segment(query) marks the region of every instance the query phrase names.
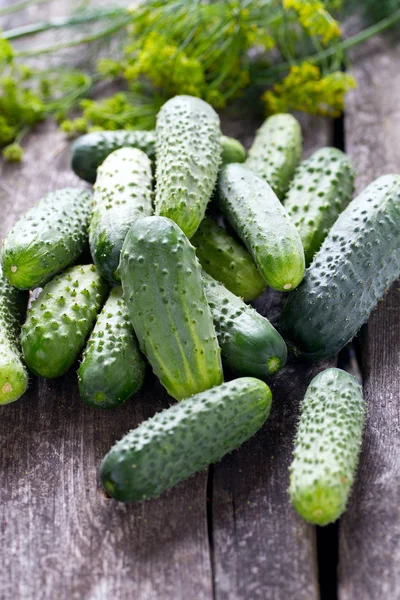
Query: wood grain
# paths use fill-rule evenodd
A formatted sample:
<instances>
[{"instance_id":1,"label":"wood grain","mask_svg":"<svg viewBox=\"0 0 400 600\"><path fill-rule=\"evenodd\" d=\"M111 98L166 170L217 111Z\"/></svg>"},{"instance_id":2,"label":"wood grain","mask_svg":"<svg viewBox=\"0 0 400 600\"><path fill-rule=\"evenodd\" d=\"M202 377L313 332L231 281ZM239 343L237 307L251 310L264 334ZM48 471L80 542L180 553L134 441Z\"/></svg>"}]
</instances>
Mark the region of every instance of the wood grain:
<instances>
[{"instance_id":1,"label":"wood grain","mask_svg":"<svg viewBox=\"0 0 400 600\"><path fill-rule=\"evenodd\" d=\"M349 508L340 525L339 600L396 600L400 598L400 510L399 506L400 490L400 305L399 281L397 282L372 315L361 336L362 371L367 409L365 435L358 476ZM348 98L345 123L346 148L358 173L357 186L359 191L375 178L385 173L400 172L400 81L398 67L400 60L400 44L391 46L387 38L370 41L353 59L353 70L359 86Z\"/></svg>"}]
</instances>

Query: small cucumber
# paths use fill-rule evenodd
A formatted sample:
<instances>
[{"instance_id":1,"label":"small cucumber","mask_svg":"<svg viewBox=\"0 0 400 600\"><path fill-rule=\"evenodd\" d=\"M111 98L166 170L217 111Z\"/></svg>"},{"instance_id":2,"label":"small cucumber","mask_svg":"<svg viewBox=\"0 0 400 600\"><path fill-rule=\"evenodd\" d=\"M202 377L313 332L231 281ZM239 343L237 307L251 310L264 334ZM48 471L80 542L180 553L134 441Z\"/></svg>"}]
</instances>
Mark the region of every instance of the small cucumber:
<instances>
[{"instance_id":1,"label":"small cucumber","mask_svg":"<svg viewBox=\"0 0 400 600\"><path fill-rule=\"evenodd\" d=\"M222 164L239 163L243 163L246 159L246 151L244 147L241 142L233 138L227 136L221 135L221 158Z\"/></svg>"},{"instance_id":2,"label":"small cucumber","mask_svg":"<svg viewBox=\"0 0 400 600\"><path fill-rule=\"evenodd\" d=\"M362 439L364 416L364 402L361 387L353 376L337 368L330 368L318 374L311 382L302 403L300 420L295 440L293 459L290 469L290 481L289 494L295 510L307 521L314 524L325 525L338 519L345 510L355 476Z\"/></svg>"},{"instance_id":3,"label":"small cucumber","mask_svg":"<svg viewBox=\"0 0 400 600\"><path fill-rule=\"evenodd\" d=\"M354 186L354 172L348 156L336 148L327 147L319 150L302 163L297 170L285 201L284 205L298 230L303 244L307 266L309 265L338 216L348 205L352 197Z\"/></svg>"},{"instance_id":4,"label":"small cucumber","mask_svg":"<svg viewBox=\"0 0 400 600\"><path fill-rule=\"evenodd\" d=\"M99 275L93 265L74 266L62 274L57 276L46 285L32 305L28 313L27 319L22 328L21 340L24 358L27 365L34 374L49 378L55 378L67 371L77 358L88 336L92 329L97 315L107 295L108 287Z\"/></svg>"},{"instance_id":5,"label":"small cucumber","mask_svg":"<svg viewBox=\"0 0 400 600\"><path fill-rule=\"evenodd\" d=\"M134 148L122 148L111 153L98 169L93 198L93 211L91 216L89 234L90 247L93 260L100 274L110 282L119 282L118 269L121 249L129 227L139 218L149 216L153 213L152 202L152 175L150 159L142 151Z\"/></svg>"},{"instance_id":6,"label":"small cucumber","mask_svg":"<svg viewBox=\"0 0 400 600\"><path fill-rule=\"evenodd\" d=\"M251 256L243 246L239 243L224 229L218 225L213 219L206 217L202 222L190 242L196 247L196 254L203 268L217 280L222 283L233 293L247 301L253 300L262 293L266 285L264 280L258 271Z\"/></svg>"},{"instance_id":7,"label":"small cucumber","mask_svg":"<svg viewBox=\"0 0 400 600\"><path fill-rule=\"evenodd\" d=\"M400 175L386 175L371 183L341 214L333 226L307 272L303 282L295 292L289 296L281 314L280 323L284 337L288 340L294 353L315 359L333 356L355 335L389 287L400 275Z\"/></svg>"},{"instance_id":8,"label":"small cucumber","mask_svg":"<svg viewBox=\"0 0 400 600\"><path fill-rule=\"evenodd\" d=\"M26 391L28 384L28 374L21 360L20 337L21 324L27 307L28 297L27 293L21 291L11 286L7 278L3 276L1 265L0 266L0 405L7 404L16 401Z\"/></svg>"},{"instance_id":9,"label":"small cucumber","mask_svg":"<svg viewBox=\"0 0 400 600\"><path fill-rule=\"evenodd\" d=\"M83 250L88 238L88 223L91 207L91 197L88 192L77 188L64 188L48 194L22 218L17 222L5 240L2 261L4 273L13 286L23 289L31 289L41 286L77 259Z\"/></svg>"},{"instance_id":10,"label":"small cucumber","mask_svg":"<svg viewBox=\"0 0 400 600\"><path fill-rule=\"evenodd\" d=\"M302 136L300 123L290 114L277 114L268 118L258 131L252 145L249 150L245 166L253 171L265 180L272 188L280 200L283 200L293 177L296 168L301 160L302 150Z\"/></svg>"},{"instance_id":11,"label":"small cucumber","mask_svg":"<svg viewBox=\"0 0 400 600\"><path fill-rule=\"evenodd\" d=\"M203 280L206 297L210 307L221 350L223 364L237 375L245 375L258 377L264 379L274 374L284 366L287 356L287 349L284 340L267 319L232 293L206 273L203 271Z\"/></svg>"},{"instance_id":12,"label":"small cucumber","mask_svg":"<svg viewBox=\"0 0 400 600\"><path fill-rule=\"evenodd\" d=\"M113 289L98 318L83 355L83 359L78 371L79 390L81 396L85 403L92 407L99 408L113 408L122 404L141 388L145 372L145 363L140 352L125 302L122 297L122 288L118 286Z\"/></svg>"},{"instance_id":13,"label":"small cucumber","mask_svg":"<svg viewBox=\"0 0 400 600\"><path fill-rule=\"evenodd\" d=\"M302 243L296 228L282 205L268 183L243 166L235 163L224 167L221 171L219 180L218 199L219 206L230 224L244 243L251 254L260 272L270 287L280 291L287 291L296 288L303 278L305 269L305 261Z\"/></svg>"},{"instance_id":14,"label":"small cucumber","mask_svg":"<svg viewBox=\"0 0 400 600\"><path fill-rule=\"evenodd\" d=\"M156 176L155 211L157 215L168 217L177 223L188 238L194 234L205 215L205 211L215 185L221 158L221 137L219 117L212 107L201 99L189 96L175 96L164 104L157 117L156 136L157 159Z\"/></svg>"},{"instance_id":15,"label":"small cucumber","mask_svg":"<svg viewBox=\"0 0 400 600\"><path fill-rule=\"evenodd\" d=\"M200 266L196 258L195 251L179 227L172 220L162 217L147 217L136 222L128 232L121 255L120 271L124 295L132 322L142 350L147 357L156 375L172 397L179 400L220 384L223 379L219 348L210 310L205 297Z\"/></svg>"},{"instance_id":16,"label":"small cucumber","mask_svg":"<svg viewBox=\"0 0 400 600\"><path fill-rule=\"evenodd\" d=\"M270 389L265 383L253 378L240 378L198 394L157 414L152 418L142 423L114 445L102 461L100 472L100 479L107 493L119 501L130 502L144 500L158 496L168 489L212 463L217 462L226 454L237 448L255 434L263 424L269 415L272 398Z\"/></svg>"}]
</instances>

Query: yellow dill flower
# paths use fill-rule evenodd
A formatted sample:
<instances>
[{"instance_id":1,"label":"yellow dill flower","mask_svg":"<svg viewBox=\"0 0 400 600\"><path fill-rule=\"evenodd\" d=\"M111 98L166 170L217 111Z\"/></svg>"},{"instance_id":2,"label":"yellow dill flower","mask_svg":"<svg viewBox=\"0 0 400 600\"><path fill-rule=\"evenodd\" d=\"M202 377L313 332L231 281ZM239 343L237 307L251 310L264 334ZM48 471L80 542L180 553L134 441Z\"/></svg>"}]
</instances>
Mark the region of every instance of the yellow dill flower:
<instances>
[{"instance_id":1,"label":"yellow dill flower","mask_svg":"<svg viewBox=\"0 0 400 600\"><path fill-rule=\"evenodd\" d=\"M276 113L297 110L315 114L333 117L339 116L344 107L345 94L356 85L354 78L349 75L339 71L323 76L319 68L315 65L308 63L303 63L298 66L292 66L288 75L283 81L275 85L272 90L268 90L261 96L265 104L267 113Z\"/></svg>"},{"instance_id":2,"label":"yellow dill flower","mask_svg":"<svg viewBox=\"0 0 400 600\"><path fill-rule=\"evenodd\" d=\"M332 39L340 36L341 32L339 24L330 14L325 8L323 3L318 0L283 0L283 6L285 10L294 10L297 14L300 22L304 29L311 35L319 35L322 39L323 43L327 44Z\"/></svg>"},{"instance_id":3,"label":"yellow dill flower","mask_svg":"<svg viewBox=\"0 0 400 600\"><path fill-rule=\"evenodd\" d=\"M269 51L275 47L275 42L273 38L262 28L254 26L250 30L246 32L246 39L248 46L258 46L262 47L265 51Z\"/></svg>"}]
</instances>

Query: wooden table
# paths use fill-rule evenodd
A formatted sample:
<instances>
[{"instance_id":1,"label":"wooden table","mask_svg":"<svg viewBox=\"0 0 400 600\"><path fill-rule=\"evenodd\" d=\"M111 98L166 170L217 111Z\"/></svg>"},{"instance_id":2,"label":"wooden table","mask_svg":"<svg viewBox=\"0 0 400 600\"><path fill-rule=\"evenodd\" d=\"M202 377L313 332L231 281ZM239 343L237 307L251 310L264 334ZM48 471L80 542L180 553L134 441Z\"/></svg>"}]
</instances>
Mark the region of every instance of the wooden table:
<instances>
[{"instance_id":1,"label":"wooden table","mask_svg":"<svg viewBox=\"0 0 400 600\"><path fill-rule=\"evenodd\" d=\"M20 402L1 408L0 466L1 545L0 598L58 600L214 600L329 600L400 600L400 297L397 283L382 301L359 337L359 365L368 407L365 437L358 477L348 511L338 524L317 530L297 517L287 501L288 470L299 403L312 376L325 365L291 364L271 382L274 397L272 413L264 428L241 449L160 497L144 504L123 505L107 498L98 484L97 472L102 456L126 431L168 404L168 397L149 373L143 391L124 407L110 412L84 408L78 394L74 369L57 381L31 379L29 390ZM400 44L390 47L387 40L377 39L354 55L353 69L359 87L349 95L344 120L334 123L307 117L302 119L306 154L323 145L344 145L357 171L357 191L380 174L400 171ZM45 123L28 136L24 163L20 166L0 165L0 233L3 237L16 219L48 190L69 185L82 185L69 169L69 145L53 124ZM253 134L248 125L227 120L224 133L239 135L248 145ZM277 296L264 295L255 305L267 316L275 311ZM53 3L27 13L30 19L57 11Z\"/></svg>"}]
</instances>

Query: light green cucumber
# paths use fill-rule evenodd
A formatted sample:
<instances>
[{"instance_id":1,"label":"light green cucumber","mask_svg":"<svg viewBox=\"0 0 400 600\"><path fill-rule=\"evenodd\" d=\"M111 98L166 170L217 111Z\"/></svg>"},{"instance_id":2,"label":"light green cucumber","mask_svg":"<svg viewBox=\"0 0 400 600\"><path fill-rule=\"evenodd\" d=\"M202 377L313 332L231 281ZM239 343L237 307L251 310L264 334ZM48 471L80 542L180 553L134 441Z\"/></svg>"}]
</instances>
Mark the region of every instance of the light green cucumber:
<instances>
[{"instance_id":1,"label":"light green cucumber","mask_svg":"<svg viewBox=\"0 0 400 600\"><path fill-rule=\"evenodd\" d=\"M222 135L221 138L221 158L222 164L239 163L243 163L246 158L246 151L243 145L237 139Z\"/></svg>"},{"instance_id":2,"label":"light green cucumber","mask_svg":"<svg viewBox=\"0 0 400 600\"><path fill-rule=\"evenodd\" d=\"M362 439L364 416L364 402L361 387L353 376L337 368L330 368L317 375L310 384L301 406L301 414L295 441L293 459L290 469L290 484L289 491L292 504L298 513L307 521L314 524L325 525L338 519L345 510L355 476Z\"/></svg>"}]
</instances>

